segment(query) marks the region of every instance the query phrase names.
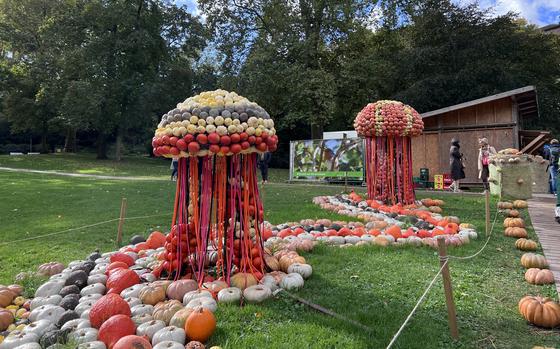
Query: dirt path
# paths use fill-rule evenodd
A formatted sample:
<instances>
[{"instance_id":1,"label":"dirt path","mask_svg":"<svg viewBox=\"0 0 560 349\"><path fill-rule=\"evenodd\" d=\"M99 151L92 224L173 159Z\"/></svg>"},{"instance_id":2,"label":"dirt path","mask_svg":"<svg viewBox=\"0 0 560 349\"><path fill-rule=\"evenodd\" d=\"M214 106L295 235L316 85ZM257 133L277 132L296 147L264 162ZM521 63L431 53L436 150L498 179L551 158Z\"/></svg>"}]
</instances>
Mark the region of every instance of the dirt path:
<instances>
[{"instance_id":1,"label":"dirt path","mask_svg":"<svg viewBox=\"0 0 560 349\"><path fill-rule=\"evenodd\" d=\"M146 177L124 176L116 176L102 175L86 174L74 173L62 172L50 170L37 170L18 168L0 167L0 171L5 171L27 173L31 173L53 175L66 176L70 177L91 178L96 179L117 180L140 181L158 181L169 180L168 178L156 177Z\"/></svg>"}]
</instances>

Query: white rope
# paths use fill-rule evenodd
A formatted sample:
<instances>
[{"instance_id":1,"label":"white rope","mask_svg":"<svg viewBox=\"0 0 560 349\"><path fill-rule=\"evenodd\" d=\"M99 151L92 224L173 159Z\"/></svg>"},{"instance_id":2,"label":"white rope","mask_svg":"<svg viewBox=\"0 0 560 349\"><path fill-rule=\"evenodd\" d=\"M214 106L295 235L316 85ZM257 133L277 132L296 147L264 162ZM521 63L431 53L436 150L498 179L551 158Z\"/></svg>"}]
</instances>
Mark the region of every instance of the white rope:
<instances>
[{"instance_id":1,"label":"white rope","mask_svg":"<svg viewBox=\"0 0 560 349\"><path fill-rule=\"evenodd\" d=\"M473 258L479 255L487 246L494 230L495 225L497 221L498 216L498 212L496 211L495 217L491 227L491 229L488 235L488 237L485 243L480 250L473 254L474 255L467 256L461 257L463 256L458 256L448 255L447 257L451 259L465 260Z\"/></svg>"},{"instance_id":2,"label":"white rope","mask_svg":"<svg viewBox=\"0 0 560 349\"><path fill-rule=\"evenodd\" d=\"M121 220L120 218L116 218L91 224L82 226L81 227L71 228L64 230L47 234L35 236L27 238L10 241L4 242L0 242L0 245L6 245L21 242L39 239L51 236L59 235L73 231L88 228L105 224ZM125 217L124 220L132 220L148 218L155 217L166 216L170 214L165 213L163 214L158 214L142 216L129 217Z\"/></svg>"},{"instance_id":3,"label":"white rope","mask_svg":"<svg viewBox=\"0 0 560 349\"><path fill-rule=\"evenodd\" d=\"M386 349L390 349L396 341L420 305L432 287L444 268L447 264L449 260L447 258L439 270L430 283L424 292L418 300L416 304L399 329L395 334L390 342L386 348Z\"/></svg>"}]
</instances>

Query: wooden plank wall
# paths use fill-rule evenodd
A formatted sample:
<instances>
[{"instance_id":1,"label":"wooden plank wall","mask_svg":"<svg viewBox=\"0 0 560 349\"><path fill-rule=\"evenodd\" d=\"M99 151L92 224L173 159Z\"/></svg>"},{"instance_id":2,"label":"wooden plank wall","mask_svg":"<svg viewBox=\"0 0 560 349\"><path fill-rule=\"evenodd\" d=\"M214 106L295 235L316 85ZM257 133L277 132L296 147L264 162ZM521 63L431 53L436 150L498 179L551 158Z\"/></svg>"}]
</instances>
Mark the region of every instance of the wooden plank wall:
<instances>
[{"instance_id":1,"label":"wooden plank wall","mask_svg":"<svg viewBox=\"0 0 560 349\"><path fill-rule=\"evenodd\" d=\"M485 136L497 150L514 147L515 132L513 126L492 127L493 124L507 124L513 122L512 109L512 101L508 98L503 99L430 117L424 119L426 132L421 136L413 138L413 170L414 176L419 176L420 168L429 168L431 180L435 174L449 173L449 152L451 139L456 138L460 139L461 149L466 161L466 182L478 182L477 160L478 156L478 139Z\"/></svg>"}]
</instances>

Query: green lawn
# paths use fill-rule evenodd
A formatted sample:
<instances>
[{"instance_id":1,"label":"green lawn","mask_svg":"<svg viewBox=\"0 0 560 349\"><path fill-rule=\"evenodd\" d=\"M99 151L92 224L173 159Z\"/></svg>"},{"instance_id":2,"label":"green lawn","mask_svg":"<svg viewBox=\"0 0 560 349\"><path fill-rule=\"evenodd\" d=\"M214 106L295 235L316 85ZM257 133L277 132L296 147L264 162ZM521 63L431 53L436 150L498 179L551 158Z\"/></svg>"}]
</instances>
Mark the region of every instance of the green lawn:
<instances>
[{"instance_id":1,"label":"green lawn","mask_svg":"<svg viewBox=\"0 0 560 349\"><path fill-rule=\"evenodd\" d=\"M314 274L298 295L370 327L370 333L312 310L284 296L259 306L232 307L220 306L217 312L218 328L210 343L227 348L385 348L439 267L436 251L426 248L382 248L371 246L346 249L320 246L305 256L314 269ZM19 271L31 270L41 263L53 260L66 262L83 257L97 247L106 252L114 247L117 222L41 239L15 243L8 242L119 217L120 197L128 197L128 217L159 214L164 216L127 221L125 225L125 238L158 227L167 227L170 220L174 183L166 181L115 181L5 172L0 171L0 237L0 284L9 283ZM474 259L463 261L454 260L450 265L460 331L460 340L454 343L448 335L446 312L441 281L437 283L397 342L396 348L530 348L537 344L550 346L560 343L560 332L538 329L526 324L517 311L517 302L525 294L543 294L557 298L553 286L531 286L524 281L519 259L522 253L514 248L514 239L504 237L499 221L497 229L485 251ZM342 187L311 186L270 183L263 191L267 219L275 223L318 217L347 219L322 210L311 203L312 196L339 193ZM484 224L482 197L441 195L446 202L445 211L474 224L482 231ZM118 174L136 172L137 164L146 161L143 175L165 175L165 163L152 170L149 166L151 159L130 160L134 167L118 167ZM470 255L484 244L483 237L467 246L449 250L453 255ZM66 163L64 171L80 171L87 161L79 159L78 164ZM26 163L24 168L41 168L35 163ZM1 166L8 166L3 156L0 161ZM92 161L90 168L101 167Z\"/></svg>"}]
</instances>

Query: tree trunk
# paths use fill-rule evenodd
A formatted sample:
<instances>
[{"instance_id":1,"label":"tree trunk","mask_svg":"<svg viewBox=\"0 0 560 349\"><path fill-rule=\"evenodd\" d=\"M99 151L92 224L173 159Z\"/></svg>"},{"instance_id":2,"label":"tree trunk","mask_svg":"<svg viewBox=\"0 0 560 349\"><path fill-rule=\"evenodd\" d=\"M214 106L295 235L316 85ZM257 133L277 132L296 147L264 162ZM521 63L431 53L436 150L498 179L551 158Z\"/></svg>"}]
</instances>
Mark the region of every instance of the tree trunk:
<instances>
[{"instance_id":1,"label":"tree trunk","mask_svg":"<svg viewBox=\"0 0 560 349\"><path fill-rule=\"evenodd\" d=\"M101 133L98 133L97 142L97 159L107 159L107 142L105 134Z\"/></svg>"},{"instance_id":2,"label":"tree trunk","mask_svg":"<svg viewBox=\"0 0 560 349\"><path fill-rule=\"evenodd\" d=\"M123 135L123 131L122 126L119 126L117 131L116 142L115 157L116 161L121 161L122 159L122 153L123 141L122 143Z\"/></svg>"},{"instance_id":3,"label":"tree trunk","mask_svg":"<svg viewBox=\"0 0 560 349\"><path fill-rule=\"evenodd\" d=\"M76 129L72 127L68 127L66 131L65 141L64 148L64 152L69 153L73 153L77 151L76 146Z\"/></svg>"}]
</instances>

